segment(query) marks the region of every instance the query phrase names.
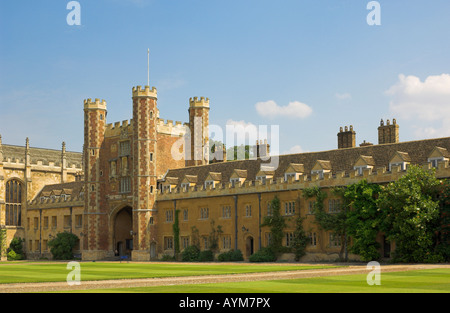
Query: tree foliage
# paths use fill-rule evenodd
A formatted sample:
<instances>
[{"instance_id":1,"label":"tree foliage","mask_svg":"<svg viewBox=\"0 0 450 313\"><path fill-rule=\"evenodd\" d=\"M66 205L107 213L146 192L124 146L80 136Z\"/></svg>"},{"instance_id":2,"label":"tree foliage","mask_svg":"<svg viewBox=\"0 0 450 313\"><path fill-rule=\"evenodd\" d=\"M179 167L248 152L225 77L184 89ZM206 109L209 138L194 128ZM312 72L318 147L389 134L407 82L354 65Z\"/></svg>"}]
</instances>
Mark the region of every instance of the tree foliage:
<instances>
[{"instance_id":1,"label":"tree foliage","mask_svg":"<svg viewBox=\"0 0 450 313\"><path fill-rule=\"evenodd\" d=\"M380 229L380 213L377 206L377 199L380 192L381 188L378 184L368 184L366 179L346 187L343 193L343 197L347 205L351 208L347 212L347 218L346 222L348 235L353 238L353 244L350 251L361 256L364 261L378 260L381 256L378 250L380 246L375 240Z\"/></svg>"},{"instance_id":2,"label":"tree foliage","mask_svg":"<svg viewBox=\"0 0 450 313\"><path fill-rule=\"evenodd\" d=\"M271 234L271 238L270 242L268 246L269 250L277 257L283 252L282 240L283 240L284 233L283 231L286 226L285 219L281 216L280 209L280 200L276 195L270 204L270 209L272 213L271 215L265 217L261 227L267 226L270 227Z\"/></svg>"},{"instance_id":3,"label":"tree foliage","mask_svg":"<svg viewBox=\"0 0 450 313\"><path fill-rule=\"evenodd\" d=\"M71 233L66 232L56 234L56 238L48 242L48 245L53 256L53 259L58 260L69 260L73 259L73 248L78 244L79 238L75 235Z\"/></svg>"},{"instance_id":4,"label":"tree foliage","mask_svg":"<svg viewBox=\"0 0 450 313\"><path fill-rule=\"evenodd\" d=\"M381 214L381 230L385 232L389 240L395 241L396 245L394 257L394 261L405 262L434 262L440 259L434 252L435 239L434 237L438 222L439 216L439 206L438 201L434 200L435 196L436 190L440 183L436 178L433 172L427 171L417 166L410 166L406 174L396 181L390 183L382 188L378 202L378 206Z\"/></svg>"}]
</instances>

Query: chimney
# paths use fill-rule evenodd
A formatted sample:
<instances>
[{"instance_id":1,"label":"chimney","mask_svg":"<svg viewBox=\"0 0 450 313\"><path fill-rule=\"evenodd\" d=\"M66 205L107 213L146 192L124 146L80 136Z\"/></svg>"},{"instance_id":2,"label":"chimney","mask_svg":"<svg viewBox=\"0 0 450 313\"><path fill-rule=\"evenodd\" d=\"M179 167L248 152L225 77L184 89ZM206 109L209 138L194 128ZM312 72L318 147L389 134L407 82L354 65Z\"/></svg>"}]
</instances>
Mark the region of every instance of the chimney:
<instances>
[{"instance_id":1,"label":"chimney","mask_svg":"<svg viewBox=\"0 0 450 313\"><path fill-rule=\"evenodd\" d=\"M399 142L399 126L396 122L396 119L393 119L393 123L391 124L389 119L387 120L385 125L383 119L381 119L380 125L378 128L378 144L397 143Z\"/></svg>"},{"instance_id":2,"label":"chimney","mask_svg":"<svg viewBox=\"0 0 450 313\"><path fill-rule=\"evenodd\" d=\"M353 129L353 127L351 124L349 129L346 125L345 128L345 132L341 126L338 135L337 133L338 139L338 149L348 148L352 148L356 146L356 133Z\"/></svg>"}]
</instances>

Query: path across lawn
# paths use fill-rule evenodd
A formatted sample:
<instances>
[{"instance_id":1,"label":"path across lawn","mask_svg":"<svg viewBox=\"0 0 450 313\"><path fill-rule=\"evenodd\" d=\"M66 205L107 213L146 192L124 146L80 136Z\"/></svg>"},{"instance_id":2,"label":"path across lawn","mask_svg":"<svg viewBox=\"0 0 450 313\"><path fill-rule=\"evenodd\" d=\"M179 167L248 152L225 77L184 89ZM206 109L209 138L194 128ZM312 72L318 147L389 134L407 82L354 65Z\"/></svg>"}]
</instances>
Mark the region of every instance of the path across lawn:
<instances>
[{"instance_id":1,"label":"path across lawn","mask_svg":"<svg viewBox=\"0 0 450 313\"><path fill-rule=\"evenodd\" d=\"M15 293L24 292L42 292L99 289L144 287L192 284L219 283L270 280L297 279L301 278L359 274L367 274L370 272L365 265L355 265L344 267L326 267L322 265L304 265L272 264L268 265L238 264L233 263L232 265L212 263L213 264L199 264L173 263L169 264L165 263L127 263L135 265L134 270L138 271L151 265L154 266L161 265L160 269L166 266L166 271L172 267L172 277L161 275L148 278L129 278L105 280L85 280L82 269L81 275L82 277L81 285L70 286L66 281L48 282L38 282L18 283L0 284L0 292L4 293L9 292ZM450 269L450 264L442 265L387 265L381 266L381 273L415 270L420 270L442 268ZM203 267L203 275L198 275L189 276L189 270L194 272L194 267ZM8 267L13 265L7 265L5 266L0 266L0 274ZM219 267L222 271L217 273L218 269L213 267ZM212 272L216 270L215 274L209 274L208 270ZM186 272L186 266L192 266ZM97 263L99 265L108 263ZM83 269L83 263L81 265Z\"/></svg>"}]
</instances>

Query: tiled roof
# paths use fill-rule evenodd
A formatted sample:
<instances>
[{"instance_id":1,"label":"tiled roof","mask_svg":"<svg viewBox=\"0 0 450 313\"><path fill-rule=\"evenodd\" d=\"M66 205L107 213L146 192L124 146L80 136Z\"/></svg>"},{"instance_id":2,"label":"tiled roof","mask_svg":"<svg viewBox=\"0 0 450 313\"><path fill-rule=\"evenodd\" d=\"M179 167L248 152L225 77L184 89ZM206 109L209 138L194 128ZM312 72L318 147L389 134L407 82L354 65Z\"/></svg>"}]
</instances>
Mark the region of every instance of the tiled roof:
<instances>
[{"instance_id":1,"label":"tiled roof","mask_svg":"<svg viewBox=\"0 0 450 313\"><path fill-rule=\"evenodd\" d=\"M304 168L304 173L310 174L311 170L318 160L329 161L330 169L333 173L344 171L348 172L353 170L354 165L356 161L360 156L364 156L374 167L374 171L381 167L389 168L389 163L393 156L398 152L412 164L424 164L428 162L428 157L437 146L450 152L450 137L430 139L396 143L366 146L349 148L307 153L284 155L279 156L279 163L274 172L274 178L283 177L290 164L302 164ZM222 177L221 182L226 183L230 181L230 178L234 171L246 171L246 176L247 180L255 180L257 174L261 169L261 164L265 162L260 159L254 160L242 160L217 163L201 166L182 168L169 170L166 176L171 177L178 177L180 182L188 175L197 176L197 184L203 184L206 178L210 172L222 173Z\"/></svg>"}]
</instances>

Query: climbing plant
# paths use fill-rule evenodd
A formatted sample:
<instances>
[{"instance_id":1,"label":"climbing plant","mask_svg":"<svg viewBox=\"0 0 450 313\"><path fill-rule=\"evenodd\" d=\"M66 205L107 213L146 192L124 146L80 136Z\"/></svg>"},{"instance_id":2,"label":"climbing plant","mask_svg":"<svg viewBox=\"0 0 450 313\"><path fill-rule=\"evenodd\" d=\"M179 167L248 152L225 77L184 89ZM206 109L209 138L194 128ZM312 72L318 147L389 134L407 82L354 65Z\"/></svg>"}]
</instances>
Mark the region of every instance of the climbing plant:
<instances>
[{"instance_id":1,"label":"climbing plant","mask_svg":"<svg viewBox=\"0 0 450 313\"><path fill-rule=\"evenodd\" d=\"M179 214L180 210L176 209L175 212L173 228L174 238L174 249L175 257L180 251L180 237L179 218Z\"/></svg>"},{"instance_id":2,"label":"climbing plant","mask_svg":"<svg viewBox=\"0 0 450 313\"><path fill-rule=\"evenodd\" d=\"M268 248L277 258L284 251L284 247L282 246L282 242L286 225L285 219L281 216L280 209L280 201L277 195L273 199L270 204L272 215L266 216L261 226L262 227L266 226L270 227L271 239Z\"/></svg>"}]
</instances>

